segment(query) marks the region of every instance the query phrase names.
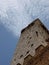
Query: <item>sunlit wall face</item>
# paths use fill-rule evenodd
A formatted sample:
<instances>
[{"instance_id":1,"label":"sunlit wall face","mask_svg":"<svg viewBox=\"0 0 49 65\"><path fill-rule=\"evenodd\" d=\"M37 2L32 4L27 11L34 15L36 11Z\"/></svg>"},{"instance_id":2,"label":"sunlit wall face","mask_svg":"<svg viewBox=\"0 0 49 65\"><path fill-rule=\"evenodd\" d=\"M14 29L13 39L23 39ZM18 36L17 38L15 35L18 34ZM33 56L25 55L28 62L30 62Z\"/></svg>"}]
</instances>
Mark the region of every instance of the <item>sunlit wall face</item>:
<instances>
[{"instance_id":1,"label":"sunlit wall face","mask_svg":"<svg viewBox=\"0 0 49 65\"><path fill-rule=\"evenodd\" d=\"M5 27L15 35L19 35L22 28L24 28L26 26L35 19L37 18L41 18L40 19L47 27L49 30L49 0L34 0L36 1L32 0L0 0L0 21L1 19L0 23L3 23Z\"/></svg>"}]
</instances>

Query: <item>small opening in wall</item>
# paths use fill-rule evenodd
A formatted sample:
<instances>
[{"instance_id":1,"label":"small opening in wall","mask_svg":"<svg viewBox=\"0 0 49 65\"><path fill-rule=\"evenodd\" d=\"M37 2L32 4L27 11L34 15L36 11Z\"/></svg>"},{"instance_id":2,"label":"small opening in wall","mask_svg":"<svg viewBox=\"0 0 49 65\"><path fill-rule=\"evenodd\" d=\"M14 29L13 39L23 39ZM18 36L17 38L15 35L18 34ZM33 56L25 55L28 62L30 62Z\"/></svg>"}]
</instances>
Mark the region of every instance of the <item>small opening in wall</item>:
<instances>
[{"instance_id":1,"label":"small opening in wall","mask_svg":"<svg viewBox=\"0 0 49 65\"><path fill-rule=\"evenodd\" d=\"M17 65L21 65L19 62Z\"/></svg>"},{"instance_id":2,"label":"small opening in wall","mask_svg":"<svg viewBox=\"0 0 49 65\"><path fill-rule=\"evenodd\" d=\"M29 52L28 50L26 54L30 53Z\"/></svg>"},{"instance_id":3,"label":"small opening in wall","mask_svg":"<svg viewBox=\"0 0 49 65\"><path fill-rule=\"evenodd\" d=\"M22 58L24 56L22 55L19 57Z\"/></svg>"},{"instance_id":4,"label":"small opening in wall","mask_svg":"<svg viewBox=\"0 0 49 65\"><path fill-rule=\"evenodd\" d=\"M38 38L38 31L36 31L36 34Z\"/></svg>"},{"instance_id":5,"label":"small opening in wall","mask_svg":"<svg viewBox=\"0 0 49 65\"><path fill-rule=\"evenodd\" d=\"M31 36L30 39L32 38Z\"/></svg>"},{"instance_id":6,"label":"small opening in wall","mask_svg":"<svg viewBox=\"0 0 49 65\"><path fill-rule=\"evenodd\" d=\"M34 44L31 44L31 48L33 45Z\"/></svg>"}]
</instances>

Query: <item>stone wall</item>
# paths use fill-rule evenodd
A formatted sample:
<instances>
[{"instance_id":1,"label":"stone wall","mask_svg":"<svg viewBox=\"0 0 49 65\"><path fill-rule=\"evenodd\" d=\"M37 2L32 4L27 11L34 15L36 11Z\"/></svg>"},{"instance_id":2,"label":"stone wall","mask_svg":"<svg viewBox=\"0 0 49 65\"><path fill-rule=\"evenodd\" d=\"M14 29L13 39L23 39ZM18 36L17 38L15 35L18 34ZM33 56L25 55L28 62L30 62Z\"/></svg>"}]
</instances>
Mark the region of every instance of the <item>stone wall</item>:
<instances>
[{"instance_id":1,"label":"stone wall","mask_svg":"<svg viewBox=\"0 0 49 65\"><path fill-rule=\"evenodd\" d=\"M19 64L23 65L24 59L26 57L30 54L32 56L36 55L35 54L35 49L38 50L36 49L40 46L46 47L49 41L49 32L44 26L38 18L37 20L36 20L32 23L28 25L25 29L22 30L21 35L19 41L19 42L16 49L12 60L11 65L21 65Z\"/></svg>"}]
</instances>

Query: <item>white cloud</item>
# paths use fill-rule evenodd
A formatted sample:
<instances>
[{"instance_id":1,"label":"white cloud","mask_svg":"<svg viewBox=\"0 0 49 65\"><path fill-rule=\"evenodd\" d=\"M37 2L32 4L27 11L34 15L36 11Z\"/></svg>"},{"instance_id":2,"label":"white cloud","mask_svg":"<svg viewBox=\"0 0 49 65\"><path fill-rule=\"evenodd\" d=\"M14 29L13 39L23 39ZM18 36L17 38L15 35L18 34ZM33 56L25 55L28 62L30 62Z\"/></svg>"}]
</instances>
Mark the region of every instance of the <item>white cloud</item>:
<instances>
[{"instance_id":1,"label":"white cloud","mask_svg":"<svg viewBox=\"0 0 49 65\"><path fill-rule=\"evenodd\" d=\"M2 22L6 27L6 28L10 30L16 35L20 33L21 29L28 25L31 21L37 18L40 18L49 29L49 25L48 27L49 23L49 0L35 0L37 1L31 0L3 0L1 1L0 2L0 12L1 18L0 19L2 20L1 24Z\"/></svg>"}]
</instances>

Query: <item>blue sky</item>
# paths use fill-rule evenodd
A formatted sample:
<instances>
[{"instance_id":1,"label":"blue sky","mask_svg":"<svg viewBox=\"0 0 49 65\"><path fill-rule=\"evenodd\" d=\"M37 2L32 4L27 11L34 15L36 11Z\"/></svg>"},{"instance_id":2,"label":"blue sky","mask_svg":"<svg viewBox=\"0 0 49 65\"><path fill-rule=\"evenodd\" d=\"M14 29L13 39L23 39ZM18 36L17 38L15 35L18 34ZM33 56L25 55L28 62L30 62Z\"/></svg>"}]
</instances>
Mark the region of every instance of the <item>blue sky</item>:
<instances>
[{"instance_id":1,"label":"blue sky","mask_svg":"<svg viewBox=\"0 0 49 65\"><path fill-rule=\"evenodd\" d=\"M9 65L11 59L13 55L16 45L20 35L21 30L34 20L34 19L39 18L45 25L49 30L49 0L35 0L37 1L31 0L0 0L0 65Z\"/></svg>"},{"instance_id":2,"label":"blue sky","mask_svg":"<svg viewBox=\"0 0 49 65\"><path fill-rule=\"evenodd\" d=\"M11 32L7 31L7 30L1 23L0 25L0 65L10 65L11 60L15 49L16 48L16 44L18 41L18 37L17 36L13 36L13 34Z\"/></svg>"}]
</instances>

